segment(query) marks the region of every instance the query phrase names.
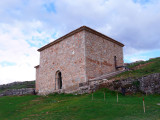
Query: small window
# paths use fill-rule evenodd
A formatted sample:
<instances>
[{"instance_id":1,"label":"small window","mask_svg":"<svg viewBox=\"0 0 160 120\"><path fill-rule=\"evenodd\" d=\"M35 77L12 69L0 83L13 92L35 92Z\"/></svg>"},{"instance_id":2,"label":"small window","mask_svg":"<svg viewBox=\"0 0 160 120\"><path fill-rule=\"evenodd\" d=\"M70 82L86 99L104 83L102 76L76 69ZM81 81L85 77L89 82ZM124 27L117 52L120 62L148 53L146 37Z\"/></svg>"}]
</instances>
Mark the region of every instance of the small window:
<instances>
[{"instance_id":1,"label":"small window","mask_svg":"<svg viewBox=\"0 0 160 120\"><path fill-rule=\"evenodd\" d=\"M115 55L114 58L115 69L117 69L117 57Z\"/></svg>"}]
</instances>

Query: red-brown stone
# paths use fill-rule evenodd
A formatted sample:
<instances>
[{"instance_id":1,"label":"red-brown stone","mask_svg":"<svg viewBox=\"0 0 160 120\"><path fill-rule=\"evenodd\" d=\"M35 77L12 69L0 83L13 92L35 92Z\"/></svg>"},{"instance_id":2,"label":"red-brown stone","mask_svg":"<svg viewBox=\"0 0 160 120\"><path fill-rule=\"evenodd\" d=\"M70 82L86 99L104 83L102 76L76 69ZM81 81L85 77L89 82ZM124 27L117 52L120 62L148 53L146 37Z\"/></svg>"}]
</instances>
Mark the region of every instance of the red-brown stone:
<instances>
[{"instance_id":1,"label":"red-brown stone","mask_svg":"<svg viewBox=\"0 0 160 120\"><path fill-rule=\"evenodd\" d=\"M114 63L114 56L118 57L117 58L117 65L122 67L123 63L123 44L87 27L83 26L83 27L79 28L49 44L39 49L40 53L40 65L36 67L36 91L40 94L48 94L53 92L57 90L58 88L58 83L56 79L56 72L59 71L61 72L62 80L62 89L66 92L72 92L77 90L79 85L79 83L83 83L88 81L90 78L94 78L107 73L111 72L116 71Z\"/></svg>"}]
</instances>

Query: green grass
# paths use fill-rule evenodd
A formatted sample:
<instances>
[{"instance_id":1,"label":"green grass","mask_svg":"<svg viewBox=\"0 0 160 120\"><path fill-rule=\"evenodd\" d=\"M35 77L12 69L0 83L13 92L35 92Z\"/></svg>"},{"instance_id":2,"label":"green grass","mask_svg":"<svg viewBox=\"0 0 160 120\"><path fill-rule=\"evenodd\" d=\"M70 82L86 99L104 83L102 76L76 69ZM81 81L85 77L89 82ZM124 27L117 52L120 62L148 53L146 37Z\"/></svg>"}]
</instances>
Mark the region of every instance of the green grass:
<instances>
[{"instance_id":1,"label":"green grass","mask_svg":"<svg viewBox=\"0 0 160 120\"><path fill-rule=\"evenodd\" d=\"M106 90L106 101L104 101L103 90L100 90L94 93L94 99L92 100L90 99L92 98L91 94L78 95L62 94L57 94L46 96L38 96L34 95L20 96L8 97L10 96L2 97L0 99L0 120L54 120L160 120L160 106L157 105L157 103L160 103L160 95L153 95L145 96L140 95L128 96L123 96L119 94L119 101L117 104L116 99L116 93L111 91ZM143 112L142 100L144 96L145 101L146 109L146 113Z\"/></svg>"},{"instance_id":2,"label":"green grass","mask_svg":"<svg viewBox=\"0 0 160 120\"><path fill-rule=\"evenodd\" d=\"M114 77L114 79L122 79L120 78L124 79L130 77L134 77L136 78L151 74L156 73L160 73L160 58L154 58L156 59L147 60L149 61L144 61L130 65L129 64L128 68L132 68L131 69L139 65L140 64L142 64L151 63L141 68L136 70L128 71L122 73Z\"/></svg>"}]
</instances>

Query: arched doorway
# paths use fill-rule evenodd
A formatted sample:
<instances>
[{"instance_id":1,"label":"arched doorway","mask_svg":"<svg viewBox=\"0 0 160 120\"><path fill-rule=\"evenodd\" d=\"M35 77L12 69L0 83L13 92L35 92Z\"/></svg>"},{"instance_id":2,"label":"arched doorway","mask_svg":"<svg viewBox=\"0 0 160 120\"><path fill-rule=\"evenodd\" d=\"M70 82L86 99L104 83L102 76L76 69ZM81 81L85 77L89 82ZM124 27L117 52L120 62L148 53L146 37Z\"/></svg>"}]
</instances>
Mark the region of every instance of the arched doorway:
<instances>
[{"instance_id":1,"label":"arched doorway","mask_svg":"<svg viewBox=\"0 0 160 120\"><path fill-rule=\"evenodd\" d=\"M58 70L56 73L56 77L55 81L56 85L55 83L55 89L62 89L62 75L60 71Z\"/></svg>"}]
</instances>

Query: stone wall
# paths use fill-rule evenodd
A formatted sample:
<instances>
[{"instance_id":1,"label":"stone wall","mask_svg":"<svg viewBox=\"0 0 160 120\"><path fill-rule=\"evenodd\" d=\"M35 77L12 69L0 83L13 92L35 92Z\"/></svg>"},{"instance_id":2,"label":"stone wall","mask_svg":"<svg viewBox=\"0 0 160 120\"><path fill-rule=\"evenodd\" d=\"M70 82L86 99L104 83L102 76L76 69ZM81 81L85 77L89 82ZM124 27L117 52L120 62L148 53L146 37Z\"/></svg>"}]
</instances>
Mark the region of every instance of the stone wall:
<instances>
[{"instance_id":1,"label":"stone wall","mask_svg":"<svg viewBox=\"0 0 160 120\"><path fill-rule=\"evenodd\" d=\"M153 74L145 76L138 78L129 78L116 81L113 82L109 84L104 85L106 84L101 85L104 87L106 87L112 90L116 90L120 92L122 92L122 89L125 89L126 93L135 93L139 92L147 94L160 94L160 73L157 73Z\"/></svg>"},{"instance_id":2,"label":"stone wall","mask_svg":"<svg viewBox=\"0 0 160 120\"><path fill-rule=\"evenodd\" d=\"M84 82L86 81L85 72L85 57L84 53L85 45L85 33L86 32L82 31L71 36L66 38L62 41L57 43L46 49L40 52L40 64L36 72L36 91L40 94L47 94L52 93L58 89L57 85L56 76L56 72L59 71L61 72L62 76L62 89L63 89L67 92L73 91L77 89L80 82Z\"/></svg>"},{"instance_id":3,"label":"stone wall","mask_svg":"<svg viewBox=\"0 0 160 120\"><path fill-rule=\"evenodd\" d=\"M39 94L44 95L58 91L67 93L71 93L77 91L79 88L79 84L84 82L88 82L89 79L97 77L107 73L115 71L114 56L117 56L117 66L122 66L123 64L123 44L120 43L108 37L86 27L82 27L56 40L58 42L51 43L45 46L49 46L40 48L40 65L35 67L36 69L36 90ZM58 82L56 75L57 71L60 71L62 76L62 87L60 91L58 87L57 86Z\"/></svg>"},{"instance_id":4,"label":"stone wall","mask_svg":"<svg viewBox=\"0 0 160 120\"><path fill-rule=\"evenodd\" d=\"M87 79L92 79L98 77L107 73L113 72L116 71L115 67L114 56L116 56L117 60L117 66L123 66L123 47L117 44L97 35L87 31L85 32L86 48L85 50L86 54L86 71Z\"/></svg>"},{"instance_id":5,"label":"stone wall","mask_svg":"<svg viewBox=\"0 0 160 120\"><path fill-rule=\"evenodd\" d=\"M21 89L9 89L5 91L1 92L0 93L0 97L3 96L7 96L20 95L33 94L35 94L35 89L33 88L23 88Z\"/></svg>"},{"instance_id":6,"label":"stone wall","mask_svg":"<svg viewBox=\"0 0 160 120\"><path fill-rule=\"evenodd\" d=\"M111 90L121 92L122 94L122 90L125 90L125 93L128 94L138 93L139 92L145 94L160 94L160 73L157 73L153 74L137 78L130 78L114 81L108 80L106 79L92 80L88 82L80 83L79 90L76 92L77 94L90 93L93 91L95 91L101 88L107 88Z\"/></svg>"}]
</instances>

